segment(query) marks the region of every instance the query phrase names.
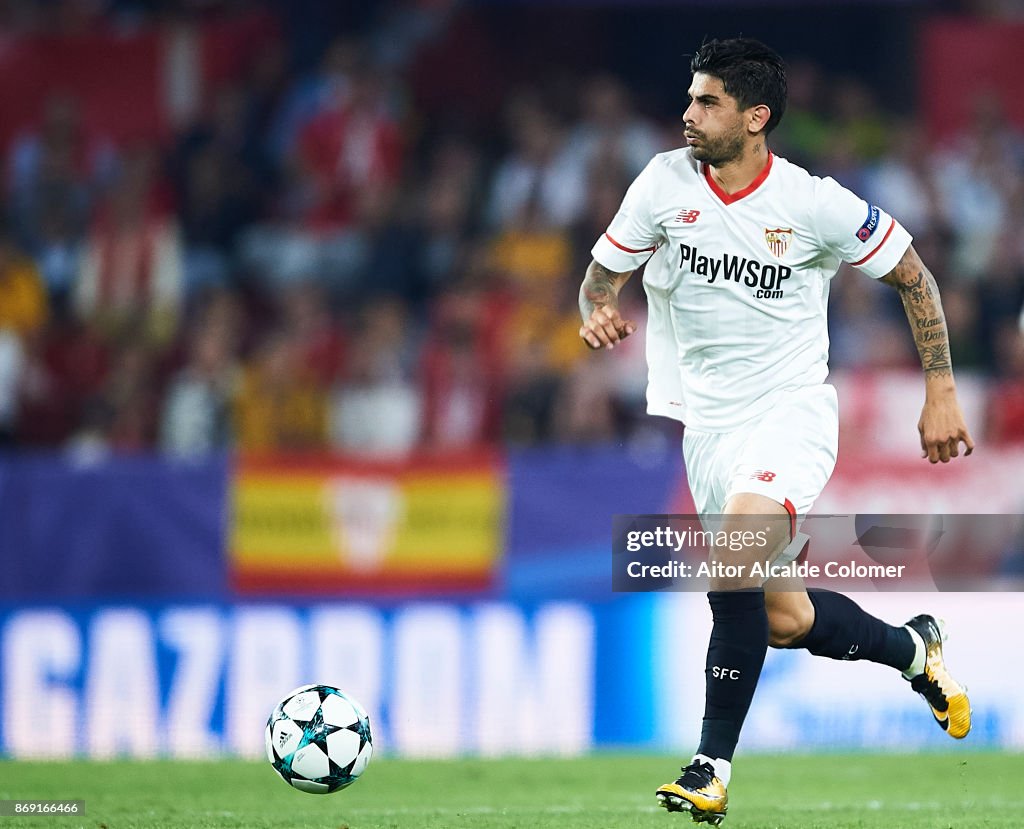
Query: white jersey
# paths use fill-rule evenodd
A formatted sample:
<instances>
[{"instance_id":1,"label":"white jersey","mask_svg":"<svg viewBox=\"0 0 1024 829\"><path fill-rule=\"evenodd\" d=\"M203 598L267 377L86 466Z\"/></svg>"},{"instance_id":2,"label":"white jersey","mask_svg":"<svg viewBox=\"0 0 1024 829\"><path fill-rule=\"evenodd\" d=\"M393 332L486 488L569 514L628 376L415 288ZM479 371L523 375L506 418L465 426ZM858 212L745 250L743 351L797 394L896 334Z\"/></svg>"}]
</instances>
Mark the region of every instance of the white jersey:
<instances>
[{"instance_id":1,"label":"white jersey","mask_svg":"<svg viewBox=\"0 0 1024 829\"><path fill-rule=\"evenodd\" d=\"M591 250L595 261L614 272L632 271L647 261L643 282L649 305L646 346L648 365L648 413L674 418L699 431L727 432L768 410L780 392L822 384L827 376L828 340L826 310L830 281L844 260L876 279L894 269L912 241L908 232L886 213L862 200L830 178L821 179L773 154L760 174L746 189L727 195L714 181L707 166L695 160L687 147L655 156L629 189L612 224Z\"/></svg>"}]
</instances>

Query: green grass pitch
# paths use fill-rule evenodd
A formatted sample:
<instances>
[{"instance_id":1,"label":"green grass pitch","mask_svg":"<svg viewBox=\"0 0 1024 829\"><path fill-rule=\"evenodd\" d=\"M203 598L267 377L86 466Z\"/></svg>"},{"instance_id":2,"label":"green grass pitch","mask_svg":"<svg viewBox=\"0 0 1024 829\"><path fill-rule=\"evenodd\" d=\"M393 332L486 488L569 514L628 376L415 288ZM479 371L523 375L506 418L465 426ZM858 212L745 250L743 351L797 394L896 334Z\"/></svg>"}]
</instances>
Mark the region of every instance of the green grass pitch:
<instances>
[{"instance_id":1,"label":"green grass pitch","mask_svg":"<svg viewBox=\"0 0 1024 829\"><path fill-rule=\"evenodd\" d=\"M86 815L77 817L0 818L0 829L18 826L86 827L90 829L163 829L167 827L263 829L301 827L332 829L509 829L571 829L619 827L692 827L687 815L668 814L656 806L652 791L676 775L677 759L647 755L599 754L581 759L410 761L377 759L353 787L330 796L309 795L291 789L277 778L266 762L90 762L42 763L0 762L0 799L86 799ZM732 802L723 829L969 829L976 827L1024 827L1024 754L957 752L943 754L907 755L784 755L739 757L730 791Z\"/></svg>"}]
</instances>

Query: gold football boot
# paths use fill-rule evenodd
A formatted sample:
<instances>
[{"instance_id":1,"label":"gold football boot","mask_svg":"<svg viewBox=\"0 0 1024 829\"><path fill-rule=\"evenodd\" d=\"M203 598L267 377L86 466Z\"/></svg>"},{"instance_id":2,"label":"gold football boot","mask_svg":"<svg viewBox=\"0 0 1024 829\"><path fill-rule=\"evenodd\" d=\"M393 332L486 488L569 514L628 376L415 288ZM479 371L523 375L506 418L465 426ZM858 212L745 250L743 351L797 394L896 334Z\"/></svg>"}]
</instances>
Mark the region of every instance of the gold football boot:
<instances>
[{"instance_id":1,"label":"gold football boot","mask_svg":"<svg viewBox=\"0 0 1024 829\"><path fill-rule=\"evenodd\" d=\"M905 624L920 635L925 644L926 654L924 672L910 679L912 689L923 697L928 704L934 718L941 728L953 738L963 739L971 729L971 707L965 688L955 681L945 666L942 644L946 637L942 623L931 615L921 614Z\"/></svg>"},{"instance_id":2,"label":"gold football boot","mask_svg":"<svg viewBox=\"0 0 1024 829\"><path fill-rule=\"evenodd\" d=\"M726 787L716 775L714 768L709 762L694 762L682 769L683 774L673 783L666 784L656 789L656 797L662 807L671 812L689 812L694 823L708 823L715 826L721 824L726 815L728 799Z\"/></svg>"}]
</instances>

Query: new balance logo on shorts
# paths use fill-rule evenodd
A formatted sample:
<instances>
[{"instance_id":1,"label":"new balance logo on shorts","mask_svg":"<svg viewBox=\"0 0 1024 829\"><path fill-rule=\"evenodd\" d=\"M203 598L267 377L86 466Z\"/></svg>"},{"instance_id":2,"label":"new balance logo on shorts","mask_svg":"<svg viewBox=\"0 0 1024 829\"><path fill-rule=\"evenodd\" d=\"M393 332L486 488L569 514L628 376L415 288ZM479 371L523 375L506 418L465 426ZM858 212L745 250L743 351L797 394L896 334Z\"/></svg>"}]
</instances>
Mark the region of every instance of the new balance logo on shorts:
<instances>
[{"instance_id":1,"label":"new balance logo on shorts","mask_svg":"<svg viewBox=\"0 0 1024 829\"><path fill-rule=\"evenodd\" d=\"M752 479L759 480L763 482L772 482L776 476L775 472L764 470L754 470L749 477Z\"/></svg>"}]
</instances>

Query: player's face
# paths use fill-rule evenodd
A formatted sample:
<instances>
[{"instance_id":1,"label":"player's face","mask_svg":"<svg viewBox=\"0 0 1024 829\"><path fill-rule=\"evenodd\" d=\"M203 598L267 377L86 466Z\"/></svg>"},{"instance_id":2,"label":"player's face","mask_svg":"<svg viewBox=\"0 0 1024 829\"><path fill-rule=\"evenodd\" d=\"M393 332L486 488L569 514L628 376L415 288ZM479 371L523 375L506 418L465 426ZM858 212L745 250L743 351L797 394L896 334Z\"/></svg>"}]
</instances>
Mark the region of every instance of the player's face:
<instances>
[{"instance_id":1,"label":"player's face","mask_svg":"<svg viewBox=\"0 0 1024 829\"><path fill-rule=\"evenodd\" d=\"M720 166L741 157L748 137L743 115L736 99L726 93L721 79L698 71L694 76L689 91L690 103L683 115L686 142L695 158L713 166Z\"/></svg>"}]
</instances>

